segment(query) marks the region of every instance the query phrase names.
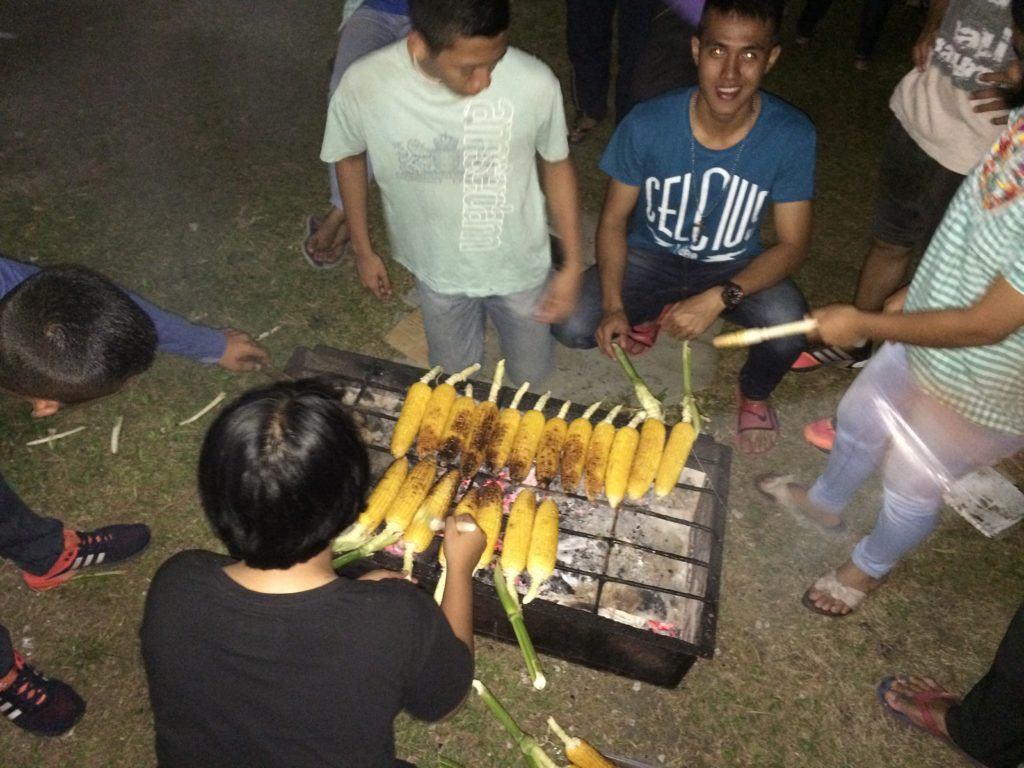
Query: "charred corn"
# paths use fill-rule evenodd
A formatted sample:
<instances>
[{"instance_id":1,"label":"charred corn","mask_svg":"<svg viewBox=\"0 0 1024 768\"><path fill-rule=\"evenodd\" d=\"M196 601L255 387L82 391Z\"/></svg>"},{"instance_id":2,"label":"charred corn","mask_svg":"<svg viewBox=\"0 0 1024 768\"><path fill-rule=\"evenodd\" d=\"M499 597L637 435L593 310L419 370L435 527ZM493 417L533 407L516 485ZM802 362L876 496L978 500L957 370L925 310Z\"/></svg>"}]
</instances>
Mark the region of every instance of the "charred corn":
<instances>
[{"instance_id":1,"label":"charred corn","mask_svg":"<svg viewBox=\"0 0 1024 768\"><path fill-rule=\"evenodd\" d=\"M415 440L420 428L432 390L429 384L441 371L441 366L435 366L416 382L412 384L407 392L391 438L391 453L393 457L397 458L406 454Z\"/></svg>"},{"instance_id":2,"label":"charred corn","mask_svg":"<svg viewBox=\"0 0 1024 768\"><path fill-rule=\"evenodd\" d=\"M385 517L386 530L400 534L406 530L420 506L426 498L432 487L436 476L437 464L433 459L422 459L409 472L392 504L388 507Z\"/></svg>"},{"instance_id":3,"label":"charred corn","mask_svg":"<svg viewBox=\"0 0 1024 768\"><path fill-rule=\"evenodd\" d=\"M568 426L565 417L571 404L570 400L565 402L557 414L545 423L536 452L536 477L539 484L547 488L558 474L562 448L567 436Z\"/></svg>"},{"instance_id":4,"label":"charred corn","mask_svg":"<svg viewBox=\"0 0 1024 768\"><path fill-rule=\"evenodd\" d=\"M526 568L536 507L536 498L533 490L522 490L512 504L505 529L500 558L501 569L511 594L516 595L515 582L519 575Z\"/></svg>"},{"instance_id":5,"label":"charred corn","mask_svg":"<svg viewBox=\"0 0 1024 768\"><path fill-rule=\"evenodd\" d=\"M590 420L594 413L601 404L601 400L590 406L580 417L575 419L569 424L560 457L560 482L563 490L571 493L575 491L583 475L584 464L587 450L593 430Z\"/></svg>"},{"instance_id":6,"label":"charred corn","mask_svg":"<svg viewBox=\"0 0 1024 768\"><path fill-rule=\"evenodd\" d=\"M488 399L480 403L476 407L468 440L462 454L460 466L463 478L473 477L480 468L486 455L488 444L498 418L497 396L500 390L504 374L505 360L498 360Z\"/></svg>"},{"instance_id":7,"label":"charred corn","mask_svg":"<svg viewBox=\"0 0 1024 768\"><path fill-rule=\"evenodd\" d=\"M472 384L466 384L463 396L456 398L449 413L440 450L440 455L449 461L453 461L460 456L469 438L476 409L476 403L473 397Z\"/></svg>"},{"instance_id":8,"label":"charred corn","mask_svg":"<svg viewBox=\"0 0 1024 768\"><path fill-rule=\"evenodd\" d=\"M665 447L666 431L664 423L656 418L647 418L641 427L639 440L627 483L627 497L635 502L644 496L650 488L656 474Z\"/></svg>"},{"instance_id":9,"label":"charred corn","mask_svg":"<svg viewBox=\"0 0 1024 768\"><path fill-rule=\"evenodd\" d=\"M456 398L455 384L459 383L480 368L479 364L475 364L460 372L449 376L444 382L437 385L432 392L424 413L417 440L417 454L422 457L437 452L440 448L449 413Z\"/></svg>"},{"instance_id":10,"label":"charred corn","mask_svg":"<svg viewBox=\"0 0 1024 768\"><path fill-rule=\"evenodd\" d=\"M479 492L475 519L477 524L484 533L486 538L485 546L474 572L486 567L490 564L500 531L503 517L502 506L502 490L497 484L491 483L482 487Z\"/></svg>"},{"instance_id":11,"label":"charred corn","mask_svg":"<svg viewBox=\"0 0 1024 768\"><path fill-rule=\"evenodd\" d=\"M553 499L547 498L538 506L534 519L526 568L530 578L529 588L522 603L529 603L536 597L541 587L553 574L557 558L558 533L559 529L559 510Z\"/></svg>"},{"instance_id":12,"label":"charred corn","mask_svg":"<svg viewBox=\"0 0 1024 768\"><path fill-rule=\"evenodd\" d=\"M579 768L616 768L616 764L606 758L585 740L569 736L558 724L553 717L548 717L549 726L563 743L565 757L575 766Z\"/></svg>"},{"instance_id":13,"label":"charred corn","mask_svg":"<svg viewBox=\"0 0 1024 768\"><path fill-rule=\"evenodd\" d=\"M616 431L609 454L605 480L605 493L609 504L614 510L622 500L625 494L633 461L639 441L639 433L636 427L645 416L645 412L639 411L627 426L621 428Z\"/></svg>"},{"instance_id":14,"label":"charred corn","mask_svg":"<svg viewBox=\"0 0 1024 768\"><path fill-rule=\"evenodd\" d=\"M391 464L377 483L370 495L365 508L356 521L335 539L333 548L335 552L342 552L353 548L363 541L378 528L384 518L388 508L397 496L409 470L409 462L403 454Z\"/></svg>"},{"instance_id":15,"label":"charred corn","mask_svg":"<svg viewBox=\"0 0 1024 768\"><path fill-rule=\"evenodd\" d=\"M462 476L454 469L446 472L434 485L416 512L411 522L403 533L404 553L403 570L411 576L414 555L421 553L429 547L435 534L433 522L443 519L447 514L460 484Z\"/></svg>"},{"instance_id":16,"label":"charred corn","mask_svg":"<svg viewBox=\"0 0 1024 768\"><path fill-rule=\"evenodd\" d=\"M603 489L607 467L608 458L616 431L613 422L621 409L622 405L616 405L594 429L588 445L585 463L585 477L584 484L586 496L590 501L594 501Z\"/></svg>"},{"instance_id":17,"label":"charred corn","mask_svg":"<svg viewBox=\"0 0 1024 768\"><path fill-rule=\"evenodd\" d=\"M453 515L457 516L463 514L468 514L475 518L477 509L478 497L478 488L470 488L463 496L456 506ZM443 546L438 550L438 562L441 570L435 590L434 595L435 600L439 605L443 597L446 579L446 559Z\"/></svg>"},{"instance_id":18,"label":"charred corn","mask_svg":"<svg viewBox=\"0 0 1024 768\"><path fill-rule=\"evenodd\" d=\"M545 423L543 409L550 395L550 390L540 397L534 407L523 414L512 445L508 460L509 476L516 483L522 482L530 472Z\"/></svg>"},{"instance_id":19,"label":"charred corn","mask_svg":"<svg viewBox=\"0 0 1024 768\"><path fill-rule=\"evenodd\" d=\"M696 438L696 433L692 424L688 422L680 421L673 426L659 464L655 479L655 495L660 498L666 496L675 486L685 465Z\"/></svg>"},{"instance_id":20,"label":"charred corn","mask_svg":"<svg viewBox=\"0 0 1024 768\"><path fill-rule=\"evenodd\" d=\"M499 472L506 465L521 418L518 408L520 401L529 387L529 382L524 382L516 393L509 406L500 411L494 428L490 438L486 454L487 465L495 472Z\"/></svg>"}]
</instances>

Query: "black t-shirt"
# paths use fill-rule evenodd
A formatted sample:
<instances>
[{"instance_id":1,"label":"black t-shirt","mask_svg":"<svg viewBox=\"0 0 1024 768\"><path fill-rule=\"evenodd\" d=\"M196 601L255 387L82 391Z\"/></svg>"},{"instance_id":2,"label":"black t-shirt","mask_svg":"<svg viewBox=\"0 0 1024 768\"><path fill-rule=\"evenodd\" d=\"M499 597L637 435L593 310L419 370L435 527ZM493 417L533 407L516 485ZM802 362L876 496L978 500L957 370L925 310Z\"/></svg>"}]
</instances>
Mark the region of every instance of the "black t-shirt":
<instances>
[{"instance_id":1,"label":"black t-shirt","mask_svg":"<svg viewBox=\"0 0 1024 768\"><path fill-rule=\"evenodd\" d=\"M244 767L301 767L390 768L395 765L393 720L401 709L423 720L437 720L453 710L467 693L473 674L473 661L467 647L455 637L442 613L425 592L403 580L365 582L341 579L305 592L280 595L253 592L236 583L221 570L234 560L211 552L189 551L177 554L160 567L149 589L141 631L142 647L156 729L156 748L160 766Z\"/></svg>"}]
</instances>

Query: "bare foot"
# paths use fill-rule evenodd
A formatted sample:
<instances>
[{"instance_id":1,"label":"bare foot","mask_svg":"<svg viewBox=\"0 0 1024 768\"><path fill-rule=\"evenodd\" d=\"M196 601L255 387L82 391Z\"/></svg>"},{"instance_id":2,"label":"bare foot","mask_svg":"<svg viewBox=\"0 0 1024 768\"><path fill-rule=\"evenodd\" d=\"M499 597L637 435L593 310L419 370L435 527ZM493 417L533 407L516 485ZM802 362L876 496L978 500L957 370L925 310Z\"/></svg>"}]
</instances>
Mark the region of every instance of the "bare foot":
<instances>
[{"instance_id":1,"label":"bare foot","mask_svg":"<svg viewBox=\"0 0 1024 768\"><path fill-rule=\"evenodd\" d=\"M765 454L774 447L778 438L778 422L776 413L769 400L750 400L738 392L737 399L737 446L742 453L749 455Z\"/></svg>"},{"instance_id":2,"label":"bare foot","mask_svg":"<svg viewBox=\"0 0 1024 768\"><path fill-rule=\"evenodd\" d=\"M883 696L884 703L895 712L903 716L913 725L943 739L949 739L946 723L946 715L949 709L959 704L959 699L930 678L908 677L901 676L894 679L888 691Z\"/></svg>"},{"instance_id":3,"label":"bare foot","mask_svg":"<svg viewBox=\"0 0 1024 768\"><path fill-rule=\"evenodd\" d=\"M858 607L859 601L853 600L845 601L827 589L819 589L813 586L804 594L804 600L806 604L821 613L834 616L846 616ZM883 579L876 579L862 572L853 564L851 560L847 560L843 565L836 569L835 578L841 586L856 590L865 595L873 591L881 583Z\"/></svg>"}]
</instances>

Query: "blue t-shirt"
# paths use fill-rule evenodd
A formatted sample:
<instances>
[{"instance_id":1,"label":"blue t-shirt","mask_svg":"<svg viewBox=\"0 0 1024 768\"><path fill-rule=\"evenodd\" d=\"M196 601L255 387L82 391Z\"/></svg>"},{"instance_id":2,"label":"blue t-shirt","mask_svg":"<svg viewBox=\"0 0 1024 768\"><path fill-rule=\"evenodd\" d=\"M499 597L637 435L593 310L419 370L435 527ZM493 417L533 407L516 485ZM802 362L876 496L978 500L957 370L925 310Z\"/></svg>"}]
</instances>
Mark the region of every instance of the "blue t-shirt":
<instances>
[{"instance_id":1,"label":"blue t-shirt","mask_svg":"<svg viewBox=\"0 0 1024 768\"><path fill-rule=\"evenodd\" d=\"M408 0L364 0L363 6L382 12L391 14L409 16L409 5Z\"/></svg>"},{"instance_id":2,"label":"blue t-shirt","mask_svg":"<svg viewBox=\"0 0 1024 768\"><path fill-rule=\"evenodd\" d=\"M699 262L726 262L749 261L761 252L760 229L766 202L783 203L813 199L816 138L814 126L806 115L783 100L761 91L761 109L754 125L744 140L725 150L709 150L692 138L689 107L695 87L674 91L636 106L617 128L601 160L600 168L623 184L640 188L639 200L633 214L628 241L630 247L671 253ZM703 227L695 227L698 212L703 220Z\"/></svg>"}]
</instances>

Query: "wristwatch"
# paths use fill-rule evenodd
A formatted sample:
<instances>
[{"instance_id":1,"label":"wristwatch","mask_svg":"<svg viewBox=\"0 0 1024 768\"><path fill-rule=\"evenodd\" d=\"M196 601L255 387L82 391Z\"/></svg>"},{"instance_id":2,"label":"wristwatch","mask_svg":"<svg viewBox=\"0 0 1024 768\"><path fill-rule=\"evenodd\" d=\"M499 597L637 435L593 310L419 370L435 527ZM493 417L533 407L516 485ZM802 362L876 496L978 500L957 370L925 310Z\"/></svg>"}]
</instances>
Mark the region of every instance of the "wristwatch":
<instances>
[{"instance_id":1,"label":"wristwatch","mask_svg":"<svg viewBox=\"0 0 1024 768\"><path fill-rule=\"evenodd\" d=\"M722 290L721 297L727 311L735 309L743 301L745 294L742 288L736 283L729 281L725 281L720 284Z\"/></svg>"}]
</instances>

